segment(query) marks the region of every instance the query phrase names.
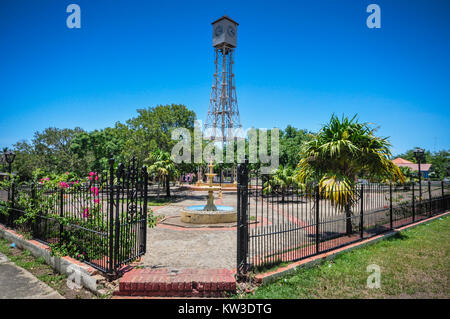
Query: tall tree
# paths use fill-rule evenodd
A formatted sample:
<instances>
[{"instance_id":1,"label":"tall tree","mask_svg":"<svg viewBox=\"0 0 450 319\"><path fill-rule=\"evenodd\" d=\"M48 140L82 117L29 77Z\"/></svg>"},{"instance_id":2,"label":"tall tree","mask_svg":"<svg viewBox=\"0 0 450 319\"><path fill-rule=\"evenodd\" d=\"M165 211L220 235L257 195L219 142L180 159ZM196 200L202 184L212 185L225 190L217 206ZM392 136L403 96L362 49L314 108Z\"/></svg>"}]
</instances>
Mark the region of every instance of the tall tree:
<instances>
[{"instance_id":1,"label":"tall tree","mask_svg":"<svg viewBox=\"0 0 450 319\"><path fill-rule=\"evenodd\" d=\"M280 131L280 165L285 166L291 167L293 169L296 167L300 159L299 150L303 143L312 139L313 136L312 133L305 130L295 128L290 125L288 125L285 130Z\"/></svg>"},{"instance_id":2,"label":"tall tree","mask_svg":"<svg viewBox=\"0 0 450 319\"><path fill-rule=\"evenodd\" d=\"M184 105L173 104L169 105L159 105L155 107L150 107L146 109L137 109L139 115L127 121L128 126L131 131L130 138L127 142L127 146L132 148L137 158L141 160L145 159L149 153L158 150L170 152L176 141L171 140L171 133L174 128L185 128L193 131L196 116L194 111L190 110Z\"/></svg>"},{"instance_id":3,"label":"tall tree","mask_svg":"<svg viewBox=\"0 0 450 319\"><path fill-rule=\"evenodd\" d=\"M84 174L90 171L95 171L99 172L108 168L108 158L112 155L123 161L129 159L122 156L125 151L125 147L128 136L126 130L123 130L119 123L113 128L107 128L100 130L95 130L91 132L82 132L75 136L72 142L70 149L75 156L85 163L84 168Z\"/></svg>"},{"instance_id":4,"label":"tall tree","mask_svg":"<svg viewBox=\"0 0 450 319\"><path fill-rule=\"evenodd\" d=\"M390 144L387 138L374 136L376 129L371 127L368 123L359 123L355 116L351 119L344 116L340 119L333 114L329 123L325 124L317 135L310 141L304 144L301 151L301 159L298 165L299 173L298 177L301 182L312 180L319 182L319 191L324 197L328 198L341 207L345 209L347 217L347 233L351 233L352 229L351 220L351 204L356 198L354 187L357 175L363 172L367 176L373 178L381 178L396 181L404 182L404 176L398 167L388 159L391 157Z\"/></svg>"}]
</instances>

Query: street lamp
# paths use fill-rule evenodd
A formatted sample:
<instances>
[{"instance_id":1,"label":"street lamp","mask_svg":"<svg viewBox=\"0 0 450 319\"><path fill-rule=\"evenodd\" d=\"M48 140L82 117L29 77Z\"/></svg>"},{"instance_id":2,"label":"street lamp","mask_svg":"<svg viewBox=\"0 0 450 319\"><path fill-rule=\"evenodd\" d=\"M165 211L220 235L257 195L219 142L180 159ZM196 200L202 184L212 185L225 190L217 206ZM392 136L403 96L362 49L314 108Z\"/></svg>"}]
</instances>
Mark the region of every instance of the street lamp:
<instances>
[{"instance_id":1,"label":"street lamp","mask_svg":"<svg viewBox=\"0 0 450 319\"><path fill-rule=\"evenodd\" d=\"M424 155L424 150L419 148L416 148L414 151L414 155L418 163L419 183L419 200L423 199L422 198L421 178L421 160L423 159Z\"/></svg>"},{"instance_id":2,"label":"street lamp","mask_svg":"<svg viewBox=\"0 0 450 319\"><path fill-rule=\"evenodd\" d=\"M8 173L11 174L12 170L12 164L14 161L16 154L14 152L10 151L5 151L3 155L5 160L8 164Z\"/></svg>"}]
</instances>

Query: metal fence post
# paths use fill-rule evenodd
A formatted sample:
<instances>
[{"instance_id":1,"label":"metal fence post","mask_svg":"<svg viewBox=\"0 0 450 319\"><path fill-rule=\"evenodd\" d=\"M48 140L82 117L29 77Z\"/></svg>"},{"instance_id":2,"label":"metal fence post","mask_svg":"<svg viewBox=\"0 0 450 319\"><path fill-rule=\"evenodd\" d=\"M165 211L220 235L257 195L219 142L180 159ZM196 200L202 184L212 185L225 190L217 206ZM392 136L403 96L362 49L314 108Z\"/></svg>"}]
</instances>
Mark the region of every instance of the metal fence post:
<instances>
[{"instance_id":1,"label":"metal fence post","mask_svg":"<svg viewBox=\"0 0 450 319\"><path fill-rule=\"evenodd\" d=\"M10 206L10 211L9 213L7 226L12 227L13 227L14 214L15 210L15 184L14 179L11 183Z\"/></svg>"},{"instance_id":2,"label":"metal fence post","mask_svg":"<svg viewBox=\"0 0 450 319\"><path fill-rule=\"evenodd\" d=\"M109 271L112 273L114 270L114 244L113 240L114 236L114 164L115 160L111 157L109 160L110 169L109 170L109 226Z\"/></svg>"},{"instance_id":3,"label":"metal fence post","mask_svg":"<svg viewBox=\"0 0 450 319\"><path fill-rule=\"evenodd\" d=\"M393 227L393 203L392 188L392 184L389 185L390 199L390 228L392 231Z\"/></svg>"},{"instance_id":4,"label":"metal fence post","mask_svg":"<svg viewBox=\"0 0 450 319\"><path fill-rule=\"evenodd\" d=\"M444 181L441 181L441 190L442 196L441 205L442 209L441 207L441 212L445 212L445 198L444 185Z\"/></svg>"},{"instance_id":5,"label":"metal fence post","mask_svg":"<svg viewBox=\"0 0 450 319\"><path fill-rule=\"evenodd\" d=\"M431 182L432 181L428 180L428 184L429 200L429 214L431 217L432 213L432 201L431 186Z\"/></svg>"},{"instance_id":6,"label":"metal fence post","mask_svg":"<svg viewBox=\"0 0 450 319\"><path fill-rule=\"evenodd\" d=\"M148 174L147 167L143 165L142 169L143 179L144 184L143 187L144 194L143 203L143 216L144 222L140 224L142 228L141 233L142 236L141 241L142 247L144 254L146 251L146 247L147 239L146 241L147 235L147 206L148 200L147 196L148 190Z\"/></svg>"},{"instance_id":7,"label":"metal fence post","mask_svg":"<svg viewBox=\"0 0 450 319\"><path fill-rule=\"evenodd\" d=\"M121 227L120 220L120 187L124 187L126 186L120 184L120 178L123 177L124 165L120 163L117 170L117 179L116 194L115 192L116 198L115 200L116 204L114 234L114 256L113 260L114 260L113 264L114 270L118 266L119 262L119 253L120 249L119 245L120 227ZM123 178L123 182L124 182L124 178Z\"/></svg>"},{"instance_id":8,"label":"metal fence post","mask_svg":"<svg viewBox=\"0 0 450 319\"><path fill-rule=\"evenodd\" d=\"M315 232L315 239L316 253L319 253L320 249L319 240L320 242L320 237L319 230L320 232L319 223L319 219L320 211L319 206L320 202L319 193L319 187L317 184L315 187L315 219L316 223Z\"/></svg>"},{"instance_id":9,"label":"metal fence post","mask_svg":"<svg viewBox=\"0 0 450 319\"><path fill-rule=\"evenodd\" d=\"M248 159L246 159L245 162L238 165L237 176L238 182L237 189L238 187L237 196L237 218L238 222L237 233L237 268L238 276L242 276L246 274L247 270L248 236L247 212L248 179Z\"/></svg>"},{"instance_id":10,"label":"metal fence post","mask_svg":"<svg viewBox=\"0 0 450 319\"><path fill-rule=\"evenodd\" d=\"M60 214L59 212L60 218L63 218L64 213L63 209L64 201L64 189L61 189L60 192ZM63 229L63 225L60 220L59 225L60 223L59 230L59 239L58 243L61 244L62 238Z\"/></svg>"},{"instance_id":11,"label":"metal fence post","mask_svg":"<svg viewBox=\"0 0 450 319\"><path fill-rule=\"evenodd\" d=\"M413 181L412 186L412 222L415 222L415 185Z\"/></svg>"},{"instance_id":12,"label":"metal fence post","mask_svg":"<svg viewBox=\"0 0 450 319\"><path fill-rule=\"evenodd\" d=\"M364 236L364 221L363 217L364 211L364 186L363 184L361 185L360 200L360 237L363 238Z\"/></svg>"},{"instance_id":13,"label":"metal fence post","mask_svg":"<svg viewBox=\"0 0 450 319\"><path fill-rule=\"evenodd\" d=\"M33 210L35 210L37 206L36 203L36 186L34 182L32 182L31 187L31 192L32 206ZM38 220L36 219L38 218L36 215L34 221L30 222L32 223L31 225L33 237L37 237L36 236L37 230L36 232Z\"/></svg>"}]
</instances>

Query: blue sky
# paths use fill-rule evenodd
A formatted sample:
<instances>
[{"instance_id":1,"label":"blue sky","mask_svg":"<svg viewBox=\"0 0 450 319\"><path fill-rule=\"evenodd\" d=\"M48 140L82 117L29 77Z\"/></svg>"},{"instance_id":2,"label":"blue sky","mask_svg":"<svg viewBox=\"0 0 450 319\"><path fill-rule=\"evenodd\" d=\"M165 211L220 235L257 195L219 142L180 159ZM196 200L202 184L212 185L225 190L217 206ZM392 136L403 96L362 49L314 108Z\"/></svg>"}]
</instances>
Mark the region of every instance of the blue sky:
<instances>
[{"instance_id":1,"label":"blue sky","mask_svg":"<svg viewBox=\"0 0 450 319\"><path fill-rule=\"evenodd\" d=\"M265 128L293 126L315 131L330 118L331 113L352 115L358 113L361 121L373 122L380 126L379 135L390 136L394 155L418 145L432 150L449 149L450 91L450 1L379 0L363 1L352 0L308 1L208 1L38 0L0 0L0 146L10 146L18 140L30 140L35 131L51 126L72 128L78 126L88 130L100 129L134 117L136 109L160 104L181 103L194 110L200 120L206 119L213 73L212 21L226 13L239 23L235 65L238 102L243 126ZM81 8L81 29L67 29L66 24L66 6L76 2ZM372 2L381 7L381 29L368 29L366 25L366 8Z\"/></svg>"}]
</instances>

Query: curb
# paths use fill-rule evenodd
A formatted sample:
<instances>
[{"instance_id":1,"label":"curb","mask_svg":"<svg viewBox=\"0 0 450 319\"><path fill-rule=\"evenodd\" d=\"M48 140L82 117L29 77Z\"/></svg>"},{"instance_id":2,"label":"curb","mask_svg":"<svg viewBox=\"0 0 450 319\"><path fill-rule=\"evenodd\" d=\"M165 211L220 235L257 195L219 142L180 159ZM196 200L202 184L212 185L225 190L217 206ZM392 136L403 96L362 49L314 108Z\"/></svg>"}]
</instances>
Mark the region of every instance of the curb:
<instances>
[{"instance_id":1,"label":"curb","mask_svg":"<svg viewBox=\"0 0 450 319\"><path fill-rule=\"evenodd\" d=\"M99 285L100 282L105 280L98 270L68 256L61 257L55 256L51 256L51 252L49 247L35 240L28 240L24 238L24 236L0 224L0 237L1 237L15 243L17 247L28 250L35 258L43 257L46 263L58 272L65 275L69 276L76 272L80 277L80 284L87 289L97 295L102 295Z\"/></svg>"},{"instance_id":2,"label":"curb","mask_svg":"<svg viewBox=\"0 0 450 319\"><path fill-rule=\"evenodd\" d=\"M275 281L280 277L293 273L299 268L310 268L324 261L333 259L343 253L351 251L380 241L394 236L401 231L407 229L411 229L417 226L434 220L445 216L450 215L450 211L447 212L404 226L396 228L395 229L384 234L375 236L337 249L332 251L321 253L292 263L285 267L281 267L276 270L269 272L255 275L255 279L258 284L264 285Z\"/></svg>"}]
</instances>

